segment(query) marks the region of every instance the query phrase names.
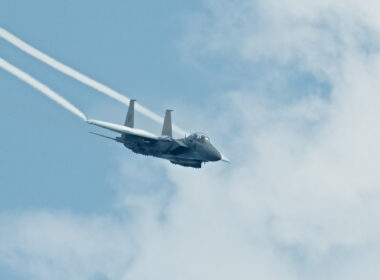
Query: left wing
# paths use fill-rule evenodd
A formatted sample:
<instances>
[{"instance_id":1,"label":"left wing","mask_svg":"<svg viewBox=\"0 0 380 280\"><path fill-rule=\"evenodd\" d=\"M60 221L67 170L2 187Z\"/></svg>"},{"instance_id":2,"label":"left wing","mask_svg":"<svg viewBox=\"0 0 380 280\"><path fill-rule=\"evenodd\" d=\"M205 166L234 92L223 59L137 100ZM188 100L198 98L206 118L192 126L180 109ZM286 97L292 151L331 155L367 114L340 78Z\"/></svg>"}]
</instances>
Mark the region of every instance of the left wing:
<instances>
[{"instance_id":1,"label":"left wing","mask_svg":"<svg viewBox=\"0 0 380 280\"><path fill-rule=\"evenodd\" d=\"M158 140L159 138L160 137L146 131L125 126L107 122L95 120L87 120L87 123L107 129L116 132L123 134L131 135L151 140Z\"/></svg>"}]
</instances>

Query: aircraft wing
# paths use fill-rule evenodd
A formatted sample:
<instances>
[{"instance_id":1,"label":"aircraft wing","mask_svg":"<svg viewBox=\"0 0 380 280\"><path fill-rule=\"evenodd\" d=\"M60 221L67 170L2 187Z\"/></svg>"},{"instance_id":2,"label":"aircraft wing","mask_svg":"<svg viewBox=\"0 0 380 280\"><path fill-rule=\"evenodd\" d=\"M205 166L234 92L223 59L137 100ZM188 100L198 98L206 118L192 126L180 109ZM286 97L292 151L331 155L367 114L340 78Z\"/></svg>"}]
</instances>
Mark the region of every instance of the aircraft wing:
<instances>
[{"instance_id":1,"label":"aircraft wing","mask_svg":"<svg viewBox=\"0 0 380 280\"><path fill-rule=\"evenodd\" d=\"M107 122L95 120L87 120L87 123L107 129L118 133L132 135L146 139L153 140L158 140L159 138L160 137L146 131L125 126Z\"/></svg>"}]
</instances>

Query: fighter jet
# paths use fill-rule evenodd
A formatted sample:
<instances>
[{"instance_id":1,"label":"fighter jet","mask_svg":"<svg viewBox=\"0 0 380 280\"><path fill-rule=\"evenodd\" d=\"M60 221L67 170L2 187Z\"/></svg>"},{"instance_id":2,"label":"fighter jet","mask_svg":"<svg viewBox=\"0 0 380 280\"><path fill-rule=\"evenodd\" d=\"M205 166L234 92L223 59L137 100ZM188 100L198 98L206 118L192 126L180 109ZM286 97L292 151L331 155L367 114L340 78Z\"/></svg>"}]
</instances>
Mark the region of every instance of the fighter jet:
<instances>
[{"instance_id":1,"label":"fighter jet","mask_svg":"<svg viewBox=\"0 0 380 280\"><path fill-rule=\"evenodd\" d=\"M208 136L202 133L194 133L179 139L174 139L172 135L172 127L171 114L172 110L166 110L162 131L162 135L158 136L143 130L134 128L134 112L135 100L131 100L124 125L95 120L86 120L89 124L104 128L122 134L115 138L95 133L92 133L110 139L123 144L127 148L139 154L166 159L172 163L187 167L202 168L202 163L219 161L220 160L228 162L230 161L225 157L212 145Z\"/></svg>"}]
</instances>

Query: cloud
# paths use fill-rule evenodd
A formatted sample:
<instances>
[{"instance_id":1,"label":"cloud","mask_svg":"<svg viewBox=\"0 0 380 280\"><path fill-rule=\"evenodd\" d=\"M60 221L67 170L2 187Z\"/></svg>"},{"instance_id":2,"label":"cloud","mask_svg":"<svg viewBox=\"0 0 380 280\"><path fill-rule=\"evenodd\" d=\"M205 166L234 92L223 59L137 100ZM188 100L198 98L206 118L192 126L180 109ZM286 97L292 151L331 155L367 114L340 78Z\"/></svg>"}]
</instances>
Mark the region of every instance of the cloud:
<instances>
[{"instance_id":1,"label":"cloud","mask_svg":"<svg viewBox=\"0 0 380 280\"><path fill-rule=\"evenodd\" d=\"M39 279L152 279L377 279L380 272L377 264L380 257L380 230L379 221L380 181L378 171L380 156L379 108L380 98L379 21L375 14L380 8L376 1L357 2L353 1L252 1L248 0L206 1L206 11L195 16L185 41L187 56L210 72L219 71L234 76L240 76L239 66L242 62L252 80L263 79L256 86L238 77L233 77L237 84L234 90L222 93L218 100L218 110L191 112L210 124L210 132L217 139L227 139L223 144L232 160L232 165L212 164L201 170L186 169L164 163L137 162L138 169L123 163L116 180L110 183L119 185L117 217L79 217L75 214L45 213L4 215L0 220L0 262L16 269L24 268L26 274ZM128 182L139 170L152 171L154 180L136 176L144 191ZM225 62L223 70L213 68L210 59ZM166 171L164 179L157 174Z\"/></svg>"},{"instance_id":2,"label":"cloud","mask_svg":"<svg viewBox=\"0 0 380 280\"><path fill-rule=\"evenodd\" d=\"M42 212L38 213L27 213L15 216L2 215L0 220L2 225L0 232L1 245L0 254L1 263L33 279L90 279L106 275L112 279L117 278L133 259L133 253L136 249L136 244L132 243L129 234L124 229L128 224L121 223L111 218L103 217L82 217L65 213L51 213Z\"/></svg>"}]
</instances>

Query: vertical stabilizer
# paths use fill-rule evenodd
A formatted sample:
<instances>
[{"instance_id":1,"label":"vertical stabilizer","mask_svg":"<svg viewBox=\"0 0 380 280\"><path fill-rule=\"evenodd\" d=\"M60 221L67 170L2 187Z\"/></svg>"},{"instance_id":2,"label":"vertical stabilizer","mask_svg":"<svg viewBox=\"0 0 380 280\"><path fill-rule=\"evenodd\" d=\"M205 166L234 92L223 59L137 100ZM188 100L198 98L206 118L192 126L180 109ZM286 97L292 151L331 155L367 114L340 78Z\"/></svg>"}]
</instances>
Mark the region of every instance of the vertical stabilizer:
<instances>
[{"instance_id":1,"label":"vertical stabilizer","mask_svg":"<svg viewBox=\"0 0 380 280\"><path fill-rule=\"evenodd\" d=\"M166 110L164 122L163 126L162 133L163 136L167 136L172 137L172 129L171 112L174 110Z\"/></svg>"},{"instance_id":2,"label":"vertical stabilizer","mask_svg":"<svg viewBox=\"0 0 380 280\"><path fill-rule=\"evenodd\" d=\"M134 109L135 101L137 100L131 99L130 102L129 106L128 111L125 122L125 126L133 128L134 126Z\"/></svg>"}]
</instances>

